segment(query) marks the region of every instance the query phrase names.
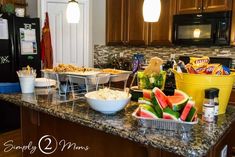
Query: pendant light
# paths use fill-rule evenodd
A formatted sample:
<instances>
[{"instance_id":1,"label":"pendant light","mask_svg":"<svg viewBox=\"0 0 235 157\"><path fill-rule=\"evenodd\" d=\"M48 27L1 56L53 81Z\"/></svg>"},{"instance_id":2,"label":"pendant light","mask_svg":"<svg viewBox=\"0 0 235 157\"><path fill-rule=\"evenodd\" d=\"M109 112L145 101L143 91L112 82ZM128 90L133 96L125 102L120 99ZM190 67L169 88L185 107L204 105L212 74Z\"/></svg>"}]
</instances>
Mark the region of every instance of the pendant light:
<instances>
[{"instance_id":1,"label":"pendant light","mask_svg":"<svg viewBox=\"0 0 235 157\"><path fill-rule=\"evenodd\" d=\"M143 7L143 13L144 21L147 22L158 22L160 16L161 10L161 4L160 0L144 0Z\"/></svg>"},{"instance_id":2,"label":"pendant light","mask_svg":"<svg viewBox=\"0 0 235 157\"><path fill-rule=\"evenodd\" d=\"M68 3L66 11L67 22L70 23L78 23L80 19L80 9L77 1L75 0L70 0Z\"/></svg>"}]
</instances>

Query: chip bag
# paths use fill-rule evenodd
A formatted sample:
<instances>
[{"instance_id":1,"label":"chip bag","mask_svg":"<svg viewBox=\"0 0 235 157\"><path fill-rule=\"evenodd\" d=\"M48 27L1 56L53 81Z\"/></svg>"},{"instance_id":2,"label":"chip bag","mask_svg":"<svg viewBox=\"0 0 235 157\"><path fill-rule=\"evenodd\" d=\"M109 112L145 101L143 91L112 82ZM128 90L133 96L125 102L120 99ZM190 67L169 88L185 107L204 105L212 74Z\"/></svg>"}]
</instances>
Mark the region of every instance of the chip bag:
<instances>
[{"instance_id":1,"label":"chip bag","mask_svg":"<svg viewBox=\"0 0 235 157\"><path fill-rule=\"evenodd\" d=\"M208 65L210 60L209 57L205 56L200 58L194 57L190 57L190 62L192 65L198 67L196 68L204 67Z\"/></svg>"}]
</instances>

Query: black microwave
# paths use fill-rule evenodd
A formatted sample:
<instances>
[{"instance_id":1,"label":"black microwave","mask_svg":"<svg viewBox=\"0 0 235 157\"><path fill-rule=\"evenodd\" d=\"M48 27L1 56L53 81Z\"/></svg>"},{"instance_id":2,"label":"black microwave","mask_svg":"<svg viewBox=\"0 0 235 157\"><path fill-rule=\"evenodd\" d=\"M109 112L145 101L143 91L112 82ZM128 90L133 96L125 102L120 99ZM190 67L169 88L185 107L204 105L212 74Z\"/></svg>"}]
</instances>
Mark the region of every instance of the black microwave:
<instances>
[{"instance_id":1,"label":"black microwave","mask_svg":"<svg viewBox=\"0 0 235 157\"><path fill-rule=\"evenodd\" d=\"M230 40L231 22L232 13L231 11L227 11L225 12L204 13L198 14L190 14L174 15L173 20L173 39L172 39L174 44L177 45L204 45L208 46L215 45L228 45L230 44Z\"/></svg>"}]
</instances>

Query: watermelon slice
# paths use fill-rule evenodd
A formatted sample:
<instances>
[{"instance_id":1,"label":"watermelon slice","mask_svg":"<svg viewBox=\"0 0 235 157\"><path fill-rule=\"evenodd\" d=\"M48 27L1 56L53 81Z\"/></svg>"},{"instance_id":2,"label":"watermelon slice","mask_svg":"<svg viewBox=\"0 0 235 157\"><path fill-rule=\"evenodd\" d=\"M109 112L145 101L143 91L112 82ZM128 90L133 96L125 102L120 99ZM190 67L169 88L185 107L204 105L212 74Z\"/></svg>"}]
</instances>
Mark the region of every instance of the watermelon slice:
<instances>
[{"instance_id":1,"label":"watermelon slice","mask_svg":"<svg viewBox=\"0 0 235 157\"><path fill-rule=\"evenodd\" d=\"M198 116L196 113L192 121L193 122L197 120Z\"/></svg>"},{"instance_id":2,"label":"watermelon slice","mask_svg":"<svg viewBox=\"0 0 235 157\"><path fill-rule=\"evenodd\" d=\"M153 90L153 92L157 101L157 102L161 107L163 109L167 107L168 105L168 101L166 96L159 88L155 87Z\"/></svg>"},{"instance_id":3,"label":"watermelon slice","mask_svg":"<svg viewBox=\"0 0 235 157\"><path fill-rule=\"evenodd\" d=\"M158 117L162 118L162 110L161 106L157 101L155 97L154 97L152 101L154 108L158 116Z\"/></svg>"},{"instance_id":4,"label":"watermelon slice","mask_svg":"<svg viewBox=\"0 0 235 157\"><path fill-rule=\"evenodd\" d=\"M163 119L175 120L179 120L177 119L181 116L180 115L179 113L172 110L172 109L168 107L164 109L163 112Z\"/></svg>"},{"instance_id":5,"label":"watermelon slice","mask_svg":"<svg viewBox=\"0 0 235 157\"><path fill-rule=\"evenodd\" d=\"M151 100L153 96L153 92L151 90L143 89L143 98L150 99Z\"/></svg>"},{"instance_id":6,"label":"watermelon slice","mask_svg":"<svg viewBox=\"0 0 235 157\"><path fill-rule=\"evenodd\" d=\"M143 104L152 105L151 99L147 99L147 98L140 97L138 100L139 105L140 104Z\"/></svg>"},{"instance_id":7,"label":"watermelon slice","mask_svg":"<svg viewBox=\"0 0 235 157\"><path fill-rule=\"evenodd\" d=\"M192 122L197 115L197 112L195 107L192 107L190 110L188 115L186 119L187 122Z\"/></svg>"},{"instance_id":8,"label":"watermelon slice","mask_svg":"<svg viewBox=\"0 0 235 157\"><path fill-rule=\"evenodd\" d=\"M169 96L167 97L168 101L167 101L172 109L175 111L179 111L184 108L187 103L189 99L189 96L185 93L179 90L175 90L174 94L173 96Z\"/></svg>"},{"instance_id":9,"label":"watermelon slice","mask_svg":"<svg viewBox=\"0 0 235 157\"><path fill-rule=\"evenodd\" d=\"M144 104L140 104L142 105L139 105L139 108L137 112L137 115L143 118L158 119L159 119L159 118L154 109L152 106Z\"/></svg>"},{"instance_id":10,"label":"watermelon slice","mask_svg":"<svg viewBox=\"0 0 235 157\"><path fill-rule=\"evenodd\" d=\"M191 109L195 104L195 102L190 100L189 102L188 100L188 102L185 106L181 115L180 118L182 121L185 121Z\"/></svg>"}]
</instances>

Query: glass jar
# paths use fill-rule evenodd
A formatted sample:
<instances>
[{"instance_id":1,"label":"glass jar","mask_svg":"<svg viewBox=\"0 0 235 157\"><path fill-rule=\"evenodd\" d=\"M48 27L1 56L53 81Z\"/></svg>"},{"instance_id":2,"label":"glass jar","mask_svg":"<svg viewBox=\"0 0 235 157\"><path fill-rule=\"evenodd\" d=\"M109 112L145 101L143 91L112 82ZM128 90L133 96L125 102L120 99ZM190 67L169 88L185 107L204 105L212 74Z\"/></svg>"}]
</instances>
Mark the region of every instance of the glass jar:
<instances>
[{"instance_id":1,"label":"glass jar","mask_svg":"<svg viewBox=\"0 0 235 157\"><path fill-rule=\"evenodd\" d=\"M214 110L214 114L216 119L217 119L219 112L219 98L218 100L219 93L219 89L217 88L213 88L210 90L213 90L214 98L214 106L215 104Z\"/></svg>"},{"instance_id":2,"label":"glass jar","mask_svg":"<svg viewBox=\"0 0 235 157\"><path fill-rule=\"evenodd\" d=\"M213 90L209 89L206 89L205 92L205 96L203 104L203 112L202 119L207 122L213 122L214 120L214 106L215 108L214 99L214 94Z\"/></svg>"}]
</instances>

